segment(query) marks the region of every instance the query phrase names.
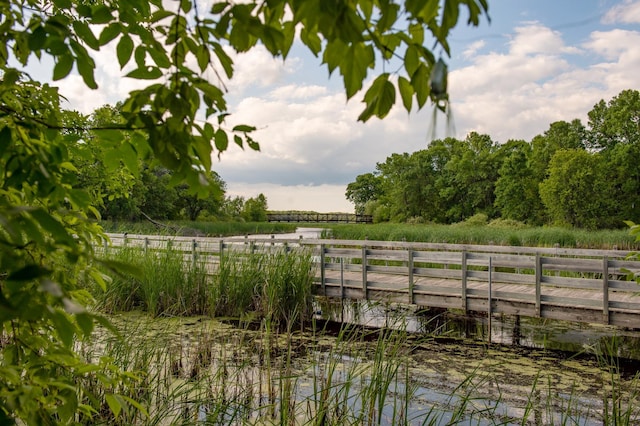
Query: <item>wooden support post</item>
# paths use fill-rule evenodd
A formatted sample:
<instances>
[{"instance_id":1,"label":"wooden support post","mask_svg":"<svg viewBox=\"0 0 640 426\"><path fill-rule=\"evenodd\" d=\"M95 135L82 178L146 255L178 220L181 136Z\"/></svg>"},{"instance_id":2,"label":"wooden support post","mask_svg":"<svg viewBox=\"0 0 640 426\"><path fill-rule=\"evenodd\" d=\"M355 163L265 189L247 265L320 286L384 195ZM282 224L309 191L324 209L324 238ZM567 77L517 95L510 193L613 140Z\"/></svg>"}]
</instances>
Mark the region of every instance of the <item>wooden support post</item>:
<instances>
[{"instance_id":1,"label":"wooden support post","mask_svg":"<svg viewBox=\"0 0 640 426\"><path fill-rule=\"evenodd\" d=\"M220 239L219 244L219 264L220 266L223 262L224 254L224 240L222 239Z\"/></svg>"},{"instance_id":2,"label":"wooden support post","mask_svg":"<svg viewBox=\"0 0 640 426\"><path fill-rule=\"evenodd\" d=\"M362 283L363 295L365 300L368 300L367 287L367 250L366 245L362 245Z\"/></svg>"},{"instance_id":3,"label":"wooden support post","mask_svg":"<svg viewBox=\"0 0 640 426\"><path fill-rule=\"evenodd\" d=\"M488 304L487 308L488 332L488 343L490 344L492 340L492 329L491 331L492 323L492 258L490 255L489 259L488 272Z\"/></svg>"},{"instance_id":4,"label":"wooden support post","mask_svg":"<svg viewBox=\"0 0 640 426\"><path fill-rule=\"evenodd\" d=\"M325 244L320 244L320 274L322 294L326 297L326 288L325 267Z\"/></svg>"},{"instance_id":5,"label":"wooden support post","mask_svg":"<svg viewBox=\"0 0 640 426\"><path fill-rule=\"evenodd\" d=\"M536 252L535 267L535 309L536 317L541 317L541 292L542 270L542 260L540 254Z\"/></svg>"},{"instance_id":6,"label":"wooden support post","mask_svg":"<svg viewBox=\"0 0 640 426\"><path fill-rule=\"evenodd\" d=\"M608 257L605 256L603 259L603 279L602 283L603 293L603 322L608 325L610 321L609 314L609 291L608 274L609 276L608 267Z\"/></svg>"},{"instance_id":7,"label":"wooden support post","mask_svg":"<svg viewBox=\"0 0 640 426\"><path fill-rule=\"evenodd\" d=\"M467 252L462 250L461 269L461 288L462 308L466 314L468 310L467 287Z\"/></svg>"},{"instance_id":8,"label":"wooden support post","mask_svg":"<svg viewBox=\"0 0 640 426\"><path fill-rule=\"evenodd\" d=\"M410 247L408 250L408 281L409 289L408 287L409 297L409 304L414 304L414 270L413 251Z\"/></svg>"},{"instance_id":9,"label":"wooden support post","mask_svg":"<svg viewBox=\"0 0 640 426\"><path fill-rule=\"evenodd\" d=\"M344 258L340 256L340 288L341 290L340 295L342 301L344 298Z\"/></svg>"},{"instance_id":10,"label":"wooden support post","mask_svg":"<svg viewBox=\"0 0 640 426\"><path fill-rule=\"evenodd\" d=\"M192 241L192 265L195 266L197 259L197 249L198 245L196 240L194 238Z\"/></svg>"},{"instance_id":11,"label":"wooden support post","mask_svg":"<svg viewBox=\"0 0 640 426\"><path fill-rule=\"evenodd\" d=\"M149 245L149 239L150 238L146 237L144 239L144 254L146 255L148 251Z\"/></svg>"}]
</instances>

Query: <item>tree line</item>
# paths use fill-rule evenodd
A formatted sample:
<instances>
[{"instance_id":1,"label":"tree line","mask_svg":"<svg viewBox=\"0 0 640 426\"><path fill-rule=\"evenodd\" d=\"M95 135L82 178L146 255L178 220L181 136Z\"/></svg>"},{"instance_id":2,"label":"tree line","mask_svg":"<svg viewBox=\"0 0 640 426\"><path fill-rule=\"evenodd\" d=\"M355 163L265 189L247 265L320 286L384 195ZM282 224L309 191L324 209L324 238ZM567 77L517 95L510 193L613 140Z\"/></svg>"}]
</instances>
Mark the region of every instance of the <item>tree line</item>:
<instances>
[{"instance_id":1,"label":"tree line","mask_svg":"<svg viewBox=\"0 0 640 426\"><path fill-rule=\"evenodd\" d=\"M373 214L375 221L405 221L445 223L461 222L477 214L484 214L490 219L512 220L534 225L550 224L595 229L622 227L627 220L638 222L640 218L640 168L640 91L624 90L607 102L601 100L589 112L586 126L578 119L554 122L544 133L536 136L530 141L512 139L501 145L488 135L472 132L463 140L448 138L432 141L427 148L411 153L393 154L383 162L377 164L374 171L357 176L347 187L346 198L354 204L357 213Z\"/></svg>"},{"instance_id":2,"label":"tree line","mask_svg":"<svg viewBox=\"0 0 640 426\"><path fill-rule=\"evenodd\" d=\"M69 135L69 167L75 172L76 178L71 182L72 186L89 192L93 199L97 215L103 219L115 221L137 221L146 219L161 220L175 220L184 219L193 221L198 219L244 221L267 221L267 198L262 194L246 199L240 196L232 197L226 195L226 183L213 169L202 173L201 183L209 189L205 194L197 194L189 184L177 178L174 172L156 160L153 154L138 144L133 133L118 129L114 124L122 121L121 106L104 105L86 116L75 111L62 111ZM101 138L96 137L97 132L101 133ZM114 150L116 143L119 148Z\"/></svg>"}]
</instances>

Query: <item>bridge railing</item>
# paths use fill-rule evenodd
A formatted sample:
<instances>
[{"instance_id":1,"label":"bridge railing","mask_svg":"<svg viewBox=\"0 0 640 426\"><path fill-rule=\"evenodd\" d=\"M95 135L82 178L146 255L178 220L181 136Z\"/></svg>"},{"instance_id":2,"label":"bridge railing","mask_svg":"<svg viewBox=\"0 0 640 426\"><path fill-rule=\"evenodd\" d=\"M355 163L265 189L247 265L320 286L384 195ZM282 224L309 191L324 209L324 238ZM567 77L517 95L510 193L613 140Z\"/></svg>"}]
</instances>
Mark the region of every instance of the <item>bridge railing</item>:
<instances>
[{"instance_id":1,"label":"bridge railing","mask_svg":"<svg viewBox=\"0 0 640 426\"><path fill-rule=\"evenodd\" d=\"M626 259L630 252L615 250L599 250L469 245L326 239L275 239L166 237L111 234L111 246L135 246L147 250L164 249L169 243L173 249L183 251L186 261L197 260L206 264L209 271L214 274L221 255L233 251L240 254L256 250L297 249L302 246L312 251L316 265L316 294L324 296L386 301L470 311L500 313L640 328L640 286L630 278L630 272L640 271L640 261Z\"/></svg>"}]
</instances>

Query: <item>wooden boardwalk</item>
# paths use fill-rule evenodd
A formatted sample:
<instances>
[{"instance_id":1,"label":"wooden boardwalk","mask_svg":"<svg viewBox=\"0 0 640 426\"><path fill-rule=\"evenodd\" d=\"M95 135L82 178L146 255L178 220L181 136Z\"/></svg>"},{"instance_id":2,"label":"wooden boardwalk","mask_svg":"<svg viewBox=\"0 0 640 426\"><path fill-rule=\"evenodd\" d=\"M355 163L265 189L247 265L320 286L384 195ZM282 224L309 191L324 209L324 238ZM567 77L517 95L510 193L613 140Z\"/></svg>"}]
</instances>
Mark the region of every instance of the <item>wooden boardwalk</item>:
<instances>
[{"instance_id":1,"label":"wooden boardwalk","mask_svg":"<svg viewBox=\"0 0 640 426\"><path fill-rule=\"evenodd\" d=\"M373 223L373 215L341 213L309 213L291 212L289 213L271 213L267 214L267 220L270 222L286 222L309 223Z\"/></svg>"},{"instance_id":2,"label":"wooden boardwalk","mask_svg":"<svg viewBox=\"0 0 640 426\"><path fill-rule=\"evenodd\" d=\"M198 259L208 264L214 274L220 253L233 251L246 253L257 250L310 250L315 260L315 295L358 300L371 300L497 314L507 314L591 323L602 323L640 330L640 286L630 278L629 273L640 271L640 261L627 259L629 253L624 251L464 245L375 241L355 241L320 239L292 240L232 238L204 238L136 236L127 237L127 244L153 249L165 247L169 239L173 248L185 251L185 259ZM122 235L112 235L112 245L117 246L126 243Z\"/></svg>"}]
</instances>

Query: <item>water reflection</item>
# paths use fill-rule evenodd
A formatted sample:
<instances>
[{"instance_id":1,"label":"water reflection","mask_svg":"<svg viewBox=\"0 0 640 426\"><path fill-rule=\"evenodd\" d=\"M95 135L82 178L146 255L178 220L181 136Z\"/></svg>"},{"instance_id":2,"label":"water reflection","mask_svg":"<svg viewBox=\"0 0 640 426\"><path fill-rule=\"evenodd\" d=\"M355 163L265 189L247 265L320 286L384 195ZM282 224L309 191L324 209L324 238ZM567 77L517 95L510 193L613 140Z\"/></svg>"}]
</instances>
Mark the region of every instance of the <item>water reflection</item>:
<instances>
[{"instance_id":1,"label":"water reflection","mask_svg":"<svg viewBox=\"0 0 640 426\"><path fill-rule=\"evenodd\" d=\"M465 314L459 311L436 308L423 308L407 305L366 301L346 300L340 301L318 298L317 318L378 328L402 329L412 332L456 339L469 339L487 342L490 336L492 343L574 353L594 353L605 347L615 347L616 356L632 360L640 360L640 332L622 329L610 326L567 322L563 321L506 315L493 315L490 334L486 314L471 313Z\"/></svg>"}]
</instances>

